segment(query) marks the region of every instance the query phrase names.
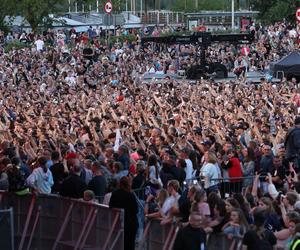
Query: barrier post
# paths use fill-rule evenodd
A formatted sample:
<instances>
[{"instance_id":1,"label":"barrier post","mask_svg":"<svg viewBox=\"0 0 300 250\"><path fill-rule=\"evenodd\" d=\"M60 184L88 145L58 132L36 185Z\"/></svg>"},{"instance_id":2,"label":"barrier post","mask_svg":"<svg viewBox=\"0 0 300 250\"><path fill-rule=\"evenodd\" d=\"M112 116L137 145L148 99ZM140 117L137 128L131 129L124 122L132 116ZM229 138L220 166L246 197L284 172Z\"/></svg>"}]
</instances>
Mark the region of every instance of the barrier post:
<instances>
[{"instance_id":1,"label":"barrier post","mask_svg":"<svg viewBox=\"0 0 300 250\"><path fill-rule=\"evenodd\" d=\"M172 235L174 231L174 225L172 224L169 231L168 235L163 247L163 250L167 250L168 248L169 243L172 238Z\"/></svg>"},{"instance_id":2,"label":"barrier post","mask_svg":"<svg viewBox=\"0 0 300 250\"><path fill-rule=\"evenodd\" d=\"M95 222L95 221L98 211L99 210L95 209L94 208L93 215L90 221L87 229L80 246L79 247L80 250L83 249L88 236L90 231L92 227Z\"/></svg>"},{"instance_id":3,"label":"barrier post","mask_svg":"<svg viewBox=\"0 0 300 250\"><path fill-rule=\"evenodd\" d=\"M110 240L114 230L115 230L116 225L120 217L120 212L118 211L116 215L112 226L107 238L103 247L103 250L106 250L108 246Z\"/></svg>"},{"instance_id":4,"label":"barrier post","mask_svg":"<svg viewBox=\"0 0 300 250\"><path fill-rule=\"evenodd\" d=\"M152 220L149 220L144 230L143 236L139 244L138 250L142 250L142 249L144 246L145 242L148 237L147 238L148 234L151 224Z\"/></svg>"},{"instance_id":5,"label":"barrier post","mask_svg":"<svg viewBox=\"0 0 300 250\"><path fill-rule=\"evenodd\" d=\"M27 248L27 250L30 250L30 248L33 236L38 222L41 210L41 206L38 207L38 212L37 212L33 227L31 233Z\"/></svg>"},{"instance_id":6,"label":"barrier post","mask_svg":"<svg viewBox=\"0 0 300 250\"><path fill-rule=\"evenodd\" d=\"M89 213L87 217L87 219L86 219L81 231L75 246L74 249L75 250L77 250L81 244L80 244L82 237L85 237L86 232L87 234L86 229L87 227L90 222L91 219L94 211L94 209L95 208L91 207Z\"/></svg>"},{"instance_id":7,"label":"barrier post","mask_svg":"<svg viewBox=\"0 0 300 250\"><path fill-rule=\"evenodd\" d=\"M36 195L34 194L33 193L30 205L27 216L24 229L23 230L23 231L20 244L19 243L19 248L17 249L22 250L23 248L23 247L25 239L28 229L32 214L34 206L36 199Z\"/></svg>"},{"instance_id":8,"label":"barrier post","mask_svg":"<svg viewBox=\"0 0 300 250\"><path fill-rule=\"evenodd\" d=\"M67 212L65 219L60 230L58 235L56 239L53 247L52 250L55 250L57 247L58 243L60 240L64 232L66 227L69 220L70 215L72 211L74 205L73 201L72 201Z\"/></svg>"}]
</instances>

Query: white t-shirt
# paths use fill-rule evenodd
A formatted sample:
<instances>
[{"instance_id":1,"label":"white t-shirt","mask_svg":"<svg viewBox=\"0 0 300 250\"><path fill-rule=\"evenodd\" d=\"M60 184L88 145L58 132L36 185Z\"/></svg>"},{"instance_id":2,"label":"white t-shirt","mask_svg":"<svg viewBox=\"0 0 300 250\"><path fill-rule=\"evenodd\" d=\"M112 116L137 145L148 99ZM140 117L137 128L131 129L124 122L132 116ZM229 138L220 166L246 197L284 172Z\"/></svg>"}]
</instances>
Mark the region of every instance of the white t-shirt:
<instances>
[{"instance_id":1,"label":"white t-shirt","mask_svg":"<svg viewBox=\"0 0 300 250\"><path fill-rule=\"evenodd\" d=\"M39 51L43 50L44 45L44 41L39 39L35 41L35 43L37 51Z\"/></svg>"},{"instance_id":2,"label":"white t-shirt","mask_svg":"<svg viewBox=\"0 0 300 250\"><path fill-rule=\"evenodd\" d=\"M205 182L205 188L207 188L215 185L219 182L216 180L211 180L214 179L218 179L219 177L219 171L220 173L218 166L215 164L210 163L206 163L201 169L201 172L200 170L201 175L207 177L207 182Z\"/></svg>"},{"instance_id":3,"label":"white t-shirt","mask_svg":"<svg viewBox=\"0 0 300 250\"><path fill-rule=\"evenodd\" d=\"M161 210L162 214L167 217L169 213L169 211L173 206L177 206L178 208L178 201L180 197L180 196L177 192L176 196L172 196L172 195L167 198L164 203Z\"/></svg>"}]
</instances>

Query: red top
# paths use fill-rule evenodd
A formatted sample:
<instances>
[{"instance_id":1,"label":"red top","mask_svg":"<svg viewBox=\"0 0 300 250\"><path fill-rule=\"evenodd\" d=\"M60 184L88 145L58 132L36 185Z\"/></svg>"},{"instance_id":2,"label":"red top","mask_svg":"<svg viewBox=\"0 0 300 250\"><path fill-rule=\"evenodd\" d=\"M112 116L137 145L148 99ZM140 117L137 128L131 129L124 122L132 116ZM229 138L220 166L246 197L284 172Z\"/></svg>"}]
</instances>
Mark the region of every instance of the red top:
<instances>
[{"instance_id":1,"label":"red top","mask_svg":"<svg viewBox=\"0 0 300 250\"><path fill-rule=\"evenodd\" d=\"M243 177L243 175L239 159L234 157L230 159L231 165L231 166L228 170L229 177L231 178L236 177L234 178L239 177ZM242 180L240 179L235 179L231 180L231 182L238 182Z\"/></svg>"}]
</instances>

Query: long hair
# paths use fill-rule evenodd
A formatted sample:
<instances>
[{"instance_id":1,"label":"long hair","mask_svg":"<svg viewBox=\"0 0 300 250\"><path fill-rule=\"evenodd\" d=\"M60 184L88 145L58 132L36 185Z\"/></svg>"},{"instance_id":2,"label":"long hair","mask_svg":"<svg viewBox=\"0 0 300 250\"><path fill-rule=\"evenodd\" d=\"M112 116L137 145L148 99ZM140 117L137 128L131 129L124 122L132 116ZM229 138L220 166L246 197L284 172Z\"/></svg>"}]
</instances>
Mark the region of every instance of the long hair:
<instances>
[{"instance_id":1,"label":"long hair","mask_svg":"<svg viewBox=\"0 0 300 250\"><path fill-rule=\"evenodd\" d=\"M241 209L237 208L235 210L234 208L231 212L231 213L233 212L237 212L239 217L239 225L240 225L242 230L242 234L245 234L249 226L244 214L244 213Z\"/></svg>"},{"instance_id":2,"label":"long hair","mask_svg":"<svg viewBox=\"0 0 300 250\"><path fill-rule=\"evenodd\" d=\"M148 159L146 171L146 176L148 180L150 172L150 167L153 166L155 167L155 175L157 180L158 178L158 173L159 175L158 171L159 173L158 168L158 163L156 155L152 154L153 155L150 155Z\"/></svg>"},{"instance_id":3,"label":"long hair","mask_svg":"<svg viewBox=\"0 0 300 250\"><path fill-rule=\"evenodd\" d=\"M123 176L120 180L119 184L119 188L124 191L129 192L131 191L131 186L129 177L125 176Z\"/></svg>"},{"instance_id":4,"label":"long hair","mask_svg":"<svg viewBox=\"0 0 300 250\"><path fill-rule=\"evenodd\" d=\"M249 147L247 149L247 157L245 158L245 162L255 161L256 159L255 153L253 149Z\"/></svg>"}]
</instances>

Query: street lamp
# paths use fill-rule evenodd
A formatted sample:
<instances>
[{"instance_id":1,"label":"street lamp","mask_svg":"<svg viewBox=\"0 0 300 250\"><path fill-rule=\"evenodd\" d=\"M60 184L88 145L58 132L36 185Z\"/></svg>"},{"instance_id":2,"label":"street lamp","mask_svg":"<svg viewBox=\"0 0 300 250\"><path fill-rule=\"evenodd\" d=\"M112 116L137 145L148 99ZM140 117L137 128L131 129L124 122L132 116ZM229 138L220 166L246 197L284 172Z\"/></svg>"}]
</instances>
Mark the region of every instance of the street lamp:
<instances>
[{"instance_id":1,"label":"street lamp","mask_svg":"<svg viewBox=\"0 0 300 250\"><path fill-rule=\"evenodd\" d=\"M231 22L232 20L232 30L236 29L235 28L234 20L235 18L234 7L235 9L234 5L234 1L236 0L231 0L232 5L231 3L232 11L232 17L231 15L232 19Z\"/></svg>"}]
</instances>

